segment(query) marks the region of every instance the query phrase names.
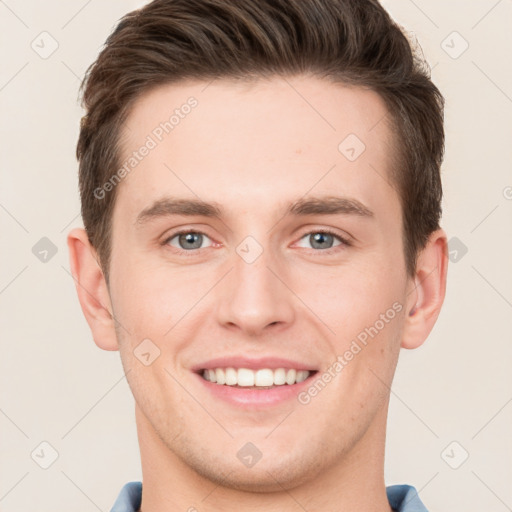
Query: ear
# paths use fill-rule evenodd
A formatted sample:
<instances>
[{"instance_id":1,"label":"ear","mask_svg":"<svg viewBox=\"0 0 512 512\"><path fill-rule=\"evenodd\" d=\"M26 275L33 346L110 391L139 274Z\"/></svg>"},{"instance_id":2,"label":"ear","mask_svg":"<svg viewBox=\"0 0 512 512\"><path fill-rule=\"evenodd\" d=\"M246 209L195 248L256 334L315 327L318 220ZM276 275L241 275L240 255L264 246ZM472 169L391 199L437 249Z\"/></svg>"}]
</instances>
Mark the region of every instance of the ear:
<instances>
[{"instance_id":1,"label":"ear","mask_svg":"<svg viewBox=\"0 0 512 512\"><path fill-rule=\"evenodd\" d=\"M419 347L426 339L434 326L440 312L445 296L448 258L446 233L441 228L432 233L425 247L418 256L414 279L410 279L409 289L407 293L405 325L401 344L403 348L411 349Z\"/></svg>"},{"instance_id":2,"label":"ear","mask_svg":"<svg viewBox=\"0 0 512 512\"><path fill-rule=\"evenodd\" d=\"M90 328L96 345L105 350L118 350L118 346L109 292L104 275L101 269L96 251L90 243L85 230L81 228L75 228L68 234L67 241L69 251L71 271L82 310Z\"/></svg>"}]
</instances>

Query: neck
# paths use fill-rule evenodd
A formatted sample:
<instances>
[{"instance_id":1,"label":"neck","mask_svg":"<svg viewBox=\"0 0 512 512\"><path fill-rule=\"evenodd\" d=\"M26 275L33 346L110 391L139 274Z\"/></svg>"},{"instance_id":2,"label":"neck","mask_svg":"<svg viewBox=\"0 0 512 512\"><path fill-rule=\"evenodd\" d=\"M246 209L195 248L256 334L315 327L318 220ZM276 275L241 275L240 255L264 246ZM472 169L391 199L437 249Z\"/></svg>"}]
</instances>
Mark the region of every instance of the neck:
<instances>
[{"instance_id":1,"label":"neck","mask_svg":"<svg viewBox=\"0 0 512 512\"><path fill-rule=\"evenodd\" d=\"M237 512L241 510L248 512L264 510L268 512L295 512L305 510L317 510L373 512L392 512L387 498L384 480L384 453L387 404L384 404L367 431L345 455L328 467L322 467L322 458L319 457L317 469L313 473L297 479L296 485L277 486L275 491L250 492L230 486L229 473L224 476L223 483L214 482L198 473L164 443L156 433L140 409L136 405L136 416L142 465L143 489L141 512L169 512L177 510L192 512Z\"/></svg>"}]
</instances>

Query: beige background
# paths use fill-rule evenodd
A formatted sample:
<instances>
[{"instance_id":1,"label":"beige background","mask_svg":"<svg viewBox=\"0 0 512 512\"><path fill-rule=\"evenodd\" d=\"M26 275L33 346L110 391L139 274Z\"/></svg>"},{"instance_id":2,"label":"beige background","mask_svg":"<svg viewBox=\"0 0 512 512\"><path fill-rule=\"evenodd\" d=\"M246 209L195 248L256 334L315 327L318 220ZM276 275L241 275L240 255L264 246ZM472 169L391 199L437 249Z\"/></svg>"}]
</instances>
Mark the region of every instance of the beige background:
<instances>
[{"instance_id":1,"label":"beige background","mask_svg":"<svg viewBox=\"0 0 512 512\"><path fill-rule=\"evenodd\" d=\"M0 419L0 511L8 512L39 510L108 511L124 482L141 479L132 400L117 353L106 353L95 347L78 303L70 274L65 237L71 227L80 225L75 148L81 111L76 99L80 80L117 20L127 12L146 3L133 0L48 2L0 0L0 49L1 174L0 205L1 240L0 301L2 325ZM417 351L403 351L392 390L387 445L386 484L407 483L414 485L431 511L502 512L512 508L512 339L512 129L512 0L386 0L384 4L398 21L416 35L433 70L433 78L446 97L447 152L443 169L445 195L443 224L458 259L450 264L446 303L430 339ZM31 250L45 236L58 250L43 263ZM47 470L39 466L51 463L52 449L39 443L48 442L59 456ZM462 256L461 243L469 250Z\"/></svg>"}]
</instances>

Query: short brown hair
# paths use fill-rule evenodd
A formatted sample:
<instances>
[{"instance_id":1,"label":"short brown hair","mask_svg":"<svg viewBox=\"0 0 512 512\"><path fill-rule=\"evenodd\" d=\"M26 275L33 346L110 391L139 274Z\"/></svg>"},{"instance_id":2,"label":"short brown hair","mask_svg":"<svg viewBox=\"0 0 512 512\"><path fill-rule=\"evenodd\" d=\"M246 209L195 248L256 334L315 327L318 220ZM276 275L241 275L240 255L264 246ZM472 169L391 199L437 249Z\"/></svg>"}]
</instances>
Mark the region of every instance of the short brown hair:
<instances>
[{"instance_id":1,"label":"short brown hair","mask_svg":"<svg viewBox=\"0 0 512 512\"><path fill-rule=\"evenodd\" d=\"M154 0L142 8L125 15L108 38L96 61L88 68L81 87L86 115L82 118L76 154L79 161L79 179L83 221L91 244L96 248L107 282L111 248L111 219L115 200L116 186L99 200L95 192L119 169L120 131L131 107L140 96L156 86L186 79L210 80L216 78L242 79L284 75L308 74L331 81L369 88L381 95L387 105L395 135L397 168L391 171L391 181L398 191L403 213L403 237L407 273L412 276L415 270L417 254L425 245L430 234L440 226L442 192L440 169L444 150L443 97L431 80L427 66L412 48L406 36L376 0Z\"/></svg>"}]
</instances>

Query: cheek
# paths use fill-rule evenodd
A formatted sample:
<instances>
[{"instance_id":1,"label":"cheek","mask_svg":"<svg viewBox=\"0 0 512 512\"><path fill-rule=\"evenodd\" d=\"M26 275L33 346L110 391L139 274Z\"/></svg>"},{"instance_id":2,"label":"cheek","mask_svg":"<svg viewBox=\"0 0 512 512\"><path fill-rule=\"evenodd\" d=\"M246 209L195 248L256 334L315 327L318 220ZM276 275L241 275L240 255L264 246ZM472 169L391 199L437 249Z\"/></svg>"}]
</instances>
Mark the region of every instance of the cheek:
<instances>
[{"instance_id":1,"label":"cheek","mask_svg":"<svg viewBox=\"0 0 512 512\"><path fill-rule=\"evenodd\" d=\"M112 302L116 318L127 330L134 341L144 337L160 339L182 318L186 315L188 310L200 299L203 287L199 284L210 282L205 276L192 275L186 270L152 266L145 261L129 260L121 262L119 258L116 263L116 274L112 276L112 287L111 292Z\"/></svg>"},{"instance_id":2,"label":"cheek","mask_svg":"<svg viewBox=\"0 0 512 512\"><path fill-rule=\"evenodd\" d=\"M344 298L343 318L340 314L335 329L338 334L336 338L336 354L341 357L346 377L352 382L354 395L360 398L361 404L384 399L388 392L388 387L391 383L399 352L405 312L401 272L400 267L384 266L380 268L375 266L379 270L363 279L353 279L347 285L351 292L350 299Z\"/></svg>"},{"instance_id":3,"label":"cheek","mask_svg":"<svg viewBox=\"0 0 512 512\"><path fill-rule=\"evenodd\" d=\"M382 254L373 261L369 259L363 265L341 266L327 271L320 269L314 272L310 270L296 275L293 289L304 301L312 312L328 326L343 346L343 342L351 339L366 328L378 322L378 327L381 327L380 316L385 315L386 328L392 324L397 324L396 318L404 300L403 293L405 286L405 274L402 268L393 262L391 257L387 263Z\"/></svg>"},{"instance_id":4,"label":"cheek","mask_svg":"<svg viewBox=\"0 0 512 512\"><path fill-rule=\"evenodd\" d=\"M343 404L352 403L352 411L364 407L368 410L378 408L387 395L398 357L404 321L404 300L405 274L402 268L394 263L391 257L386 261L381 254L379 259L358 268L340 268L325 281L325 287L305 285L299 295L309 297L306 301L335 334L328 336L330 343L330 366L338 362L337 371L331 367L332 373L337 375L332 389Z\"/></svg>"}]
</instances>

